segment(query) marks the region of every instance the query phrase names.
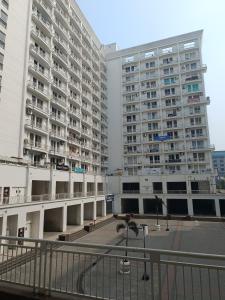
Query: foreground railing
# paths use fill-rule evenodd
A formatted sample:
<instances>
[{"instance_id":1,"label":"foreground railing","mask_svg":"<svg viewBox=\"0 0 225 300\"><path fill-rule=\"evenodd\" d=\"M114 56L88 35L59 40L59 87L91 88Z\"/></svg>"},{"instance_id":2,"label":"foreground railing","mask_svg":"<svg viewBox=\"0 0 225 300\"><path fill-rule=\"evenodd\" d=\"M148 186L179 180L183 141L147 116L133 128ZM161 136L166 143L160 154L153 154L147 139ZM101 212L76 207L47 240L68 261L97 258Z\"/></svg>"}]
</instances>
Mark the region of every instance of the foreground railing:
<instances>
[{"instance_id":1,"label":"foreground railing","mask_svg":"<svg viewBox=\"0 0 225 300\"><path fill-rule=\"evenodd\" d=\"M219 300L225 299L225 256L179 252L173 251L145 249L139 248L127 248L129 256L125 257L125 247L87 244L58 242L4 237L0 237L0 281L13 283L34 288L33 293L45 293L50 294L54 292L70 294L91 296L100 299L138 299L151 299L155 300L186 299ZM147 275L150 280L143 280Z\"/></svg>"}]
</instances>

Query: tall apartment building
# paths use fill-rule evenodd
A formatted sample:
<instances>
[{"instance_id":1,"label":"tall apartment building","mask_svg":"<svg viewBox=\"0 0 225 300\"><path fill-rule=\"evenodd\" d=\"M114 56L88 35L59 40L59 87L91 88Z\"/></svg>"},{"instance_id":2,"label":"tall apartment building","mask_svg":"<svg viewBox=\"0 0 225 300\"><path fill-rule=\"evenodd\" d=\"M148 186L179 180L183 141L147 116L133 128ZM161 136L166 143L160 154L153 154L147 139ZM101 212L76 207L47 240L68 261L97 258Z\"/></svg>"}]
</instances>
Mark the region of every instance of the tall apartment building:
<instances>
[{"instance_id":1,"label":"tall apartment building","mask_svg":"<svg viewBox=\"0 0 225 300\"><path fill-rule=\"evenodd\" d=\"M0 235L16 235L19 228L25 229L25 237L43 237L43 233L49 231L65 231L68 225L82 225L85 219L93 221L99 216L104 216L106 207L104 194L105 188L105 176L101 175L106 173L108 156L107 111L107 81L105 60L102 45L77 5L73 0L0 0L0 69L1 75L0 110Z\"/></svg>"},{"instance_id":2,"label":"tall apartment building","mask_svg":"<svg viewBox=\"0 0 225 300\"><path fill-rule=\"evenodd\" d=\"M106 84L106 68L101 48L101 44L85 19L81 15L80 10L73 1L41 1L11 1L9 7L10 18L4 34L8 35L5 52L3 74L3 82L1 94L0 131L1 155L10 156L21 158L35 165L43 166L49 163L63 163L74 168L81 168L86 171L105 172L107 161L107 107ZM1 18L6 22L5 10L1 10Z\"/></svg>"},{"instance_id":3,"label":"tall apartment building","mask_svg":"<svg viewBox=\"0 0 225 300\"><path fill-rule=\"evenodd\" d=\"M127 175L169 174L189 172L191 174L212 171L211 153L212 149L209 140L207 113L206 107L210 99L205 95L204 80L203 75L207 67L202 63L201 48L202 31L187 34L132 48L119 51L111 51L107 56L110 87L113 81L118 87L112 95L109 90L110 108L115 104L120 112L120 122L117 126L122 127L122 134L117 136L120 141L121 161L111 158L113 168L122 168Z\"/></svg>"},{"instance_id":4,"label":"tall apartment building","mask_svg":"<svg viewBox=\"0 0 225 300\"><path fill-rule=\"evenodd\" d=\"M117 211L128 212L151 213L156 211L156 204L153 197L158 193L167 204L169 213L193 214L193 210L198 212L203 202L193 202L193 194L205 194L215 193L215 179L211 156L213 148L210 144L207 115L207 105L211 102L205 92L204 75L207 68L203 63L201 54L202 42L202 31L194 32L118 51L115 43L105 46L108 76L109 122L109 171L112 175L116 173L122 174L119 181L112 176L112 188L117 196ZM207 210L215 211L215 206L212 201Z\"/></svg>"}]
</instances>

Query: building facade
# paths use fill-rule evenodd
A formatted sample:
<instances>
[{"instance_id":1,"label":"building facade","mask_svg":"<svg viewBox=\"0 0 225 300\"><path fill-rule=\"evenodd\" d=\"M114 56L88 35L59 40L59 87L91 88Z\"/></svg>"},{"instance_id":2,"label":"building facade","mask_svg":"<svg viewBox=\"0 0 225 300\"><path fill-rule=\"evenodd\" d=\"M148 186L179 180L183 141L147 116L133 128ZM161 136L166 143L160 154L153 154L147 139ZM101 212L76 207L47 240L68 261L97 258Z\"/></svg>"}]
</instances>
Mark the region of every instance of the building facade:
<instances>
[{"instance_id":1,"label":"building facade","mask_svg":"<svg viewBox=\"0 0 225 300\"><path fill-rule=\"evenodd\" d=\"M117 212L156 213L157 206L154 199L156 194L162 198L165 204L161 209L164 214L168 212L174 214L205 214L220 215L219 206L219 199L215 199L216 190L215 177L211 156L214 146L210 144L207 115L207 106L210 102L210 98L205 93L204 77L207 67L203 64L201 52L203 31L194 32L122 50L117 50L116 44L105 46L108 78L109 144L109 168L111 187L117 198ZM119 175L120 179L116 178L115 174Z\"/></svg>"},{"instance_id":2,"label":"building facade","mask_svg":"<svg viewBox=\"0 0 225 300\"><path fill-rule=\"evenodd\" d=\"M29 228L24 232L27 237L43 237L43 232L54 231L65 231L68 225L82 225L85 219L92 221L99 216L105 216L105 175L107 168L108 153L107 114L107 81L105 60L101 44L82 12L73 0L25 0L11 1L1 0L0 45L0 70L1 74L0 111L0 234L16 235L19 228ZM56 224L51 229L51 224Z\"/></svg>"},{"instance_id":3,"label":"building facade","mask_svg":"<svg viewBox=\"0 0 225 300\"><path fill-rule=\"evenodd\" d=\"M65 164L73 168L81 168L88 172L105 172L107 163L107 107L106 84L106 68L101 49L101 44L78 8L73 1L37 1L11 1L9 8L9 19L6 29L7 41L5 49L1 101L0 123L1 155L21 158L35 165L45 166L50 163ZM9 128L6 132L5 128Z\"/></svg>"},{"instance_id":4,"label":"building facade","mask_svg":"<svg viewBox=\"0 0 225 300\"><path fill-rule=\"evenodd\" d=\"M221 177L225 177L225 151L214 151L212 154L213 163L214 169L216 169L218 173L219 176Z\"/></svg>"}]
</instances>

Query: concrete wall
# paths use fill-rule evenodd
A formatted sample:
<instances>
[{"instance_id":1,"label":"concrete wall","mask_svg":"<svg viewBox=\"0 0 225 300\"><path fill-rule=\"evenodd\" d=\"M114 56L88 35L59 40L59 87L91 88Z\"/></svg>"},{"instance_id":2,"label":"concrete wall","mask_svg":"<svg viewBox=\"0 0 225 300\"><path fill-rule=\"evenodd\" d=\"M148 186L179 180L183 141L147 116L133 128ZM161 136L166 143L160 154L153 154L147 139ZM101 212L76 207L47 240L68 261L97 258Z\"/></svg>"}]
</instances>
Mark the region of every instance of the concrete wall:
<instances>
[{"instance_id":1,"label":"concrete wall","mask_svg":"<svg viewBox=\"0 0 225 300\"><path fill-rule=\"evenodd\" d=\"M120 59L114 59L116 60L111 60L107 62L107 68L108 82L110 82L110 85L108 85L108 111L109 115L108 118L109 122L108 127L108 136L109 158L109 173L110 173L119 168L120 170L122 167L123 146L122 143L122 107L121 102L122 104L121 93L121 72L122 72Z\"/></svg>"},{"instance_id":2,"label":"concrete wall","mask_svg":"<svg viewBox=\"0 0 225 300\"><path fill-rule=\"evenodd\" d=\"M0 106L0 135L1 155L11 157L20 157L23 155L22 150L21 143L23 143L23 135L21 135L23 127L24 107L24 101L26 100L24 96L24 89L26 82L26 75L28 55L27 51L28 49L28 44L27 40L29 32L28 21L30 18L31 1L27 0L17 0L15 1L10 1L8 21L7 27L6 42L2 83Z\"/></svg>"},{"instance_id":3,"label":"concrete wall","mask_svg":"<svg viewBox=\"0 0 225 300\"><path fill-rule=\"evenodd\" d=\"M45 210L44 215L44 231L47 232L62 232L63 230L63 208L61 207L53 209Z\"/></svg>"},{"instance_id":4,"label":"concrete wall","mask_svg":"<svg viewBox=\"0 0 225 300\"><path fill-rule=\"evenodd\" d=\"M39 234L40 220L40 211L35 211L37 212L33 212L27 213L26 220L26 231L25 237L30 238L39 238Z\"/></svg>"},{"instance_id":5,"label":"concrete wall","mask_svg":"<svg viewBox=\"0 0 225 300\"><path fill-rule=\"evenodd\" d=\"M82 218L81 213L81 204L79 205L67 206L67 225L81 225L81 216Z\"/></svg>"}]
</instances>

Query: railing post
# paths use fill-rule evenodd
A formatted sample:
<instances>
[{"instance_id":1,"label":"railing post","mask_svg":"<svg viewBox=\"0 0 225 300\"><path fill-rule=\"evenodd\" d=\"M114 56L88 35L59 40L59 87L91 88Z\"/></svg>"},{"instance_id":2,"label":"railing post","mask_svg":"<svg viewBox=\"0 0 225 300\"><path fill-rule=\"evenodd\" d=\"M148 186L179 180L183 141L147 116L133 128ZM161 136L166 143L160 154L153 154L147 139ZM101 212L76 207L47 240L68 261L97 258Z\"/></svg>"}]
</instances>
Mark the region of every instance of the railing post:
<instances>
[{"instance_id":1,"label":"railing post","mask_svg":"<svg viewBox=\"0 0 225 300\"><path fill-rule=\"evenodd\" d=\"M36 280L37 264L38 248L38 242L35 242L35 250L34 263L34 267L33 282L33 294L36 294Z\"/></svg>"},{"instance_id":2,"label":"railing post","mask_svg":"<svg viewBox=\"0 0 225 300\"><path fill-rule=\"evenodd\" d=\"M152 300L160 300L162 299L162 295L161 290L162 289L161 284L161 274L160 257L160 253L150 253L150 274L151 288ZM154 268L154 265L157 265L157 271L156 273L156 268ZM155 286L156 288L157 286L157 292L156 290ZM155 282L157 279L157 283Z\"/></svg>"},{"instance_id":3,"label":"railing post","mask_svg":"<svg viewBox=\"0 0 225 300\"><path fill-rule=\"evenodd\" d=\"M49 282L48 291L48 295L51 296L51 292L52 278L52 264L53 252L53 248L52 244L50 244L49 253L50 251L50 256L49 261L50 259L49 264Z\"/></svg>"}]
</instances>

